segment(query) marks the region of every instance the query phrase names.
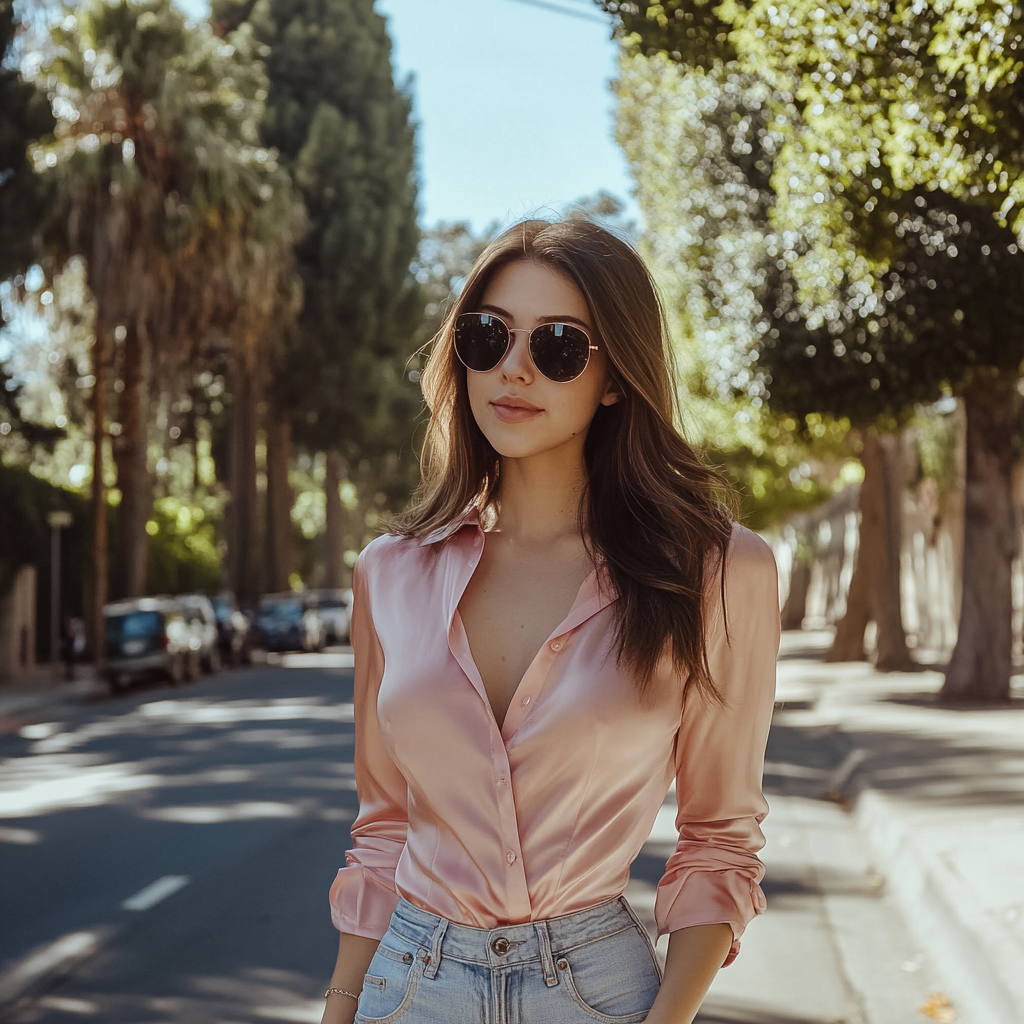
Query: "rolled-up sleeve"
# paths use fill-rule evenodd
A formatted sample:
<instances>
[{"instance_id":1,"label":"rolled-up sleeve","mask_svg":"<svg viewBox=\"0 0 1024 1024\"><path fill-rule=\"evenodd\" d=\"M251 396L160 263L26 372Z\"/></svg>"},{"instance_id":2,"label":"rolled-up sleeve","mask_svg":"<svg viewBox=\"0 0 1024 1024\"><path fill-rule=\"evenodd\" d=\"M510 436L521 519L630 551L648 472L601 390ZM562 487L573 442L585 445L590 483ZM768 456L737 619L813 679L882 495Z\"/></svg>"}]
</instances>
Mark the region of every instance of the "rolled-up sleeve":
<instances>
[{"instance_id":1,"label":"rolled-up sleeve","mask_svg":"<svg viewBox=\"0 0 1024 1024\"><path fill-rule=\"evenodd\" d=\"M351 639L355 659L354 682L355 757L354 762L359 811L351 829L353 846L346 854L346 866L339 870L330 891L331 919L341 932L380 940L386 932L398 897L395 884L395 870L406 842L408 826L407 783L383 744L377 714L377 697L384 670L384 654L373 623L364 554L354 570Z\"/></svg>"},{"instance_id":2,"label":"rolled-up sleeve","mask_svg":"<svg viewBox=\"0 0 1024 1024\"><path fill-rule=\"evenodd\" d=\"M780 634L777 571L771 549L751 531L735 528L726 561L725 606L728 638L720 600L709 602L708 657L712 677L723 703L689 694L683 713L675 751L678 843L657 889L655 912L659 935L695 925L726 923L733 929L733 944L723 967L733 961L739 950L739 939L749 921L764 911L767 903L759 885L765 869L756 854L765 844L760 825L769 810L761 788L765 749L774 701L777 657Z\"/></svg>"}]
</instances>

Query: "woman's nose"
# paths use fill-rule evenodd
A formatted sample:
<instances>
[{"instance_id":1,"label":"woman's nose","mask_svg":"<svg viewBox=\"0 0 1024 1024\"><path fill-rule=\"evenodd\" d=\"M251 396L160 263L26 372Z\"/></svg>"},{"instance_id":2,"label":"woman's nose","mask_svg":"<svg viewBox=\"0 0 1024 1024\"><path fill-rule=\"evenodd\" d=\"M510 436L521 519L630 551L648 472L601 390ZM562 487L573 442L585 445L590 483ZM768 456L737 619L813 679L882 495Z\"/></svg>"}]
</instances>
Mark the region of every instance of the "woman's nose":
<instances>
[{"instance_id":1,"label":"woman's nose","mask_svg":"<svg viewBox=\"0 0 1024 1024\"><path fill-rule=\"evenodd\" d=\"M533 367L529 352L529 332L516 330L511 335L512 339L509 350L501 365L502 374L503 378L528 382L532 380L533 374Z\"/></svg>"}]
</instances>

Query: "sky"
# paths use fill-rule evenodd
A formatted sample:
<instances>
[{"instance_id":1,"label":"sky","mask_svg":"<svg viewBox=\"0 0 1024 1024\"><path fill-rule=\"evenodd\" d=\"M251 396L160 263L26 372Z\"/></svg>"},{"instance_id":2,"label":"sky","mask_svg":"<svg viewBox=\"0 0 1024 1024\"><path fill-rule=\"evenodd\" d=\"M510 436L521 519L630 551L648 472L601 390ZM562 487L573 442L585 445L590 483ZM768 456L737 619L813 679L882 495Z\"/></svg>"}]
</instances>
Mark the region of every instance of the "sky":
<instances>
[{"instance_id":1,"label":"sky","mask_svg":"<svg viewBox=\"0 0 1024 1024\"><path fill-rule=\"evenodd\" d=\"M625 202L624 220L640 221L627 164L614 139L614 98L609 84L617 75L617 44L611 39L611 19L591 0L377 0L376 9L387 18L397 81L411 75L418 143L421 221L426 227L441 221L468 221L476 233L494 224L505 226L530 215L553 216L575 201L606 191ZM208 12L208 0L177 0L179 8L201 18Z\"/></svg>"},{"instance_id":2,"label":"sky","mask_svg":"<svg viewBox=\"0 0 1024 1024\"><path fill-rule=\"evenodd\" d=\"M399 81L411 72L418 133L422 220L427 225L444 220L467 220L477 232L492 223L509 224L530 214L555 215L567 204L605 189L627 203L627 217L638 218L625 159L614 141L614 100L609 83L616 75L617 44L611 39L610 20L589 0L548 0L551 6L577 13L575 17L550 10L529 0L378 0L377 9L387 17Z\"/></svg>"}]
</instances>

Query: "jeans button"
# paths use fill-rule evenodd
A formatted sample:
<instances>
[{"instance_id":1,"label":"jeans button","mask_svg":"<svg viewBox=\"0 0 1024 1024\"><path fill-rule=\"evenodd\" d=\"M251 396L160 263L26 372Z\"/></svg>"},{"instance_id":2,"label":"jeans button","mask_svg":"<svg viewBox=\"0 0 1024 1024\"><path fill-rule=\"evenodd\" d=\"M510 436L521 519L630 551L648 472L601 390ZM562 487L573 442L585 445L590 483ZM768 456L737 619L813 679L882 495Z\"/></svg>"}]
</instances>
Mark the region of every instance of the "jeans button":
<instances>
[{"instance_id":1,"label":"jeans button","mask_svg":"<svg viewBox=\"0 0 1024 1024\"><path fill-rule=\"evenodd\" d=\"M510 947L509 941L506 937L502 936L493 940L491 944L491 948L493 952L503 957L508 951Z\"/></svg>"}]
</instances>

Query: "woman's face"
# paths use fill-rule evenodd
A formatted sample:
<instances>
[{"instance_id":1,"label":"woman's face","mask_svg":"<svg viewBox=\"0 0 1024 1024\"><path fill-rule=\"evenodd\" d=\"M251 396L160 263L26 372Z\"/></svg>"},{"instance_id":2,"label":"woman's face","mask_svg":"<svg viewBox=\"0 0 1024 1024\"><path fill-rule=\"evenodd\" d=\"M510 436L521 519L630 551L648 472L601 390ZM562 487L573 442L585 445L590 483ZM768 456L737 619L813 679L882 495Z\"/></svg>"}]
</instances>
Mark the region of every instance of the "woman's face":
<instances>
[{"instance_id":1,"label":"woman's face","mask_svg":"<svg viewBox=\"0 0 1024 1024\"><path fill-rule=\"evenodd\" d=\"M582 294L572 282L545 264L525 260L505 265L491 280L474 312L496 313L509 328L531 330L542 323L565 322L582 326L597 347L582 375L567 383L552 382L535 368L530 355L528 335L516 330L506 356L493 370L482 372L466 370L469 401L477 424L497 453L506 458L528 458L575 443L581 448L589 426L599 406L613 404L619 398L608 370L608 359Z\"/></svg>"}]
</instances>

